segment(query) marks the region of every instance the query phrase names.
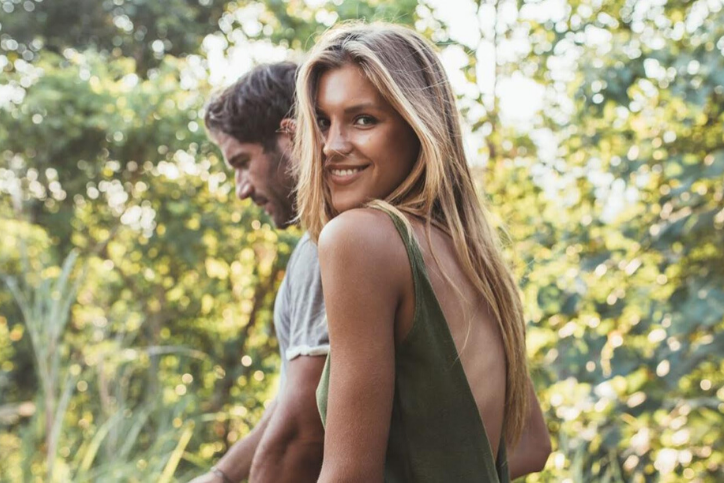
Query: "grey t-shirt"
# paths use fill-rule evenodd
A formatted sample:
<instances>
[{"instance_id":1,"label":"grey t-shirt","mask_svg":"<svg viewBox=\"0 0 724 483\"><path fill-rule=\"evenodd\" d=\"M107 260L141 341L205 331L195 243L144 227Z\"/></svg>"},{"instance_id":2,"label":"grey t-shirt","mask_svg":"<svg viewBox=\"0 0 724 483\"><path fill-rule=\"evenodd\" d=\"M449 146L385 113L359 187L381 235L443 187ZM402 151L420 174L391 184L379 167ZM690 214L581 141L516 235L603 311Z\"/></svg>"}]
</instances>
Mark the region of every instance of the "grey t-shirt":
<instances>
[{"instance_id":1,"label":"grey t-shirt","mask_svg":"<svg viewBox=\"0 0 724 483\"><path fill-rule=\"evenodd\" d=\"M284 384L288 362L299 356L317 356L329 354L329 340L327 328L317 247L312 241L308 233L305 233L296 246L289 260L285 276L278 291L274 308L274 324L280 348L282 362L281 383Z\"/></svg>"}]
</instances>

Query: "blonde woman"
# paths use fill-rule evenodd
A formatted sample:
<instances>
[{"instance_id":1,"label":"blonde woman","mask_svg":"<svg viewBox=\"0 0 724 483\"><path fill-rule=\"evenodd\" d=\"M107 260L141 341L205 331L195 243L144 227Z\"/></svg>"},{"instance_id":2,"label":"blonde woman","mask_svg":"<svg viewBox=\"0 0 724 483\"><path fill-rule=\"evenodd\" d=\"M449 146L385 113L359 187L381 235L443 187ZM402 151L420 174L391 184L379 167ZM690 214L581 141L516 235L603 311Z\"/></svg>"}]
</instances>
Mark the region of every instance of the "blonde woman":
<instances>
[{"instance_id":1,"label":"blonde woman","mask_svg":"<svg viewBox=\"0 0 724 483\"><path fill-rule=\"evenodd\" d=\"M465 156L453 94L440 62L429 43L410 29L392 25L348 24L325 33L300 71L297 86L299 112L296 151L299 160L298 205L301 220L318 244L331 350L317 393L319 409L326 431L321 482L502 482L516 476L541 469L550 451L550 441L530 384L526 364L524 320L517 285L501 255L498 239L477 197ZM512 455L506 461L506 446Z\"/></svg>"}]
</instances>

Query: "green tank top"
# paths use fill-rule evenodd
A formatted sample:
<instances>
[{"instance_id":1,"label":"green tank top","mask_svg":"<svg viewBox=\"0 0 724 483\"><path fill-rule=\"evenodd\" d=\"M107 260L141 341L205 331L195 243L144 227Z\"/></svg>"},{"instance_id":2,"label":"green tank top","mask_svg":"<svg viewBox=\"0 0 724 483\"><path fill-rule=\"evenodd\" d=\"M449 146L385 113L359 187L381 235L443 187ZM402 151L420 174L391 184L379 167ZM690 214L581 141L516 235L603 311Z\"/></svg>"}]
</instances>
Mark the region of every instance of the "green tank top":
<instances>
[{"instance_id":1,"label":"green tank top","mask_svg":"<svg viewBox=\"0 0 724 483\"><path fill-rule=\"evenodd\" d=\"M405 224L397 215L388 212L405 245L411 265L415 296L415 308L413 325L407 337L395 349L395 384L393 408L385 462L385 483L510 483L504 443L501 436L497 461L493 457L491 446L447 323L428 276L421 251L414 237L409 236ZM327 404L331 353L327 358L316 395L322 422L326 424Z\"/></svg>"}]
</instances>

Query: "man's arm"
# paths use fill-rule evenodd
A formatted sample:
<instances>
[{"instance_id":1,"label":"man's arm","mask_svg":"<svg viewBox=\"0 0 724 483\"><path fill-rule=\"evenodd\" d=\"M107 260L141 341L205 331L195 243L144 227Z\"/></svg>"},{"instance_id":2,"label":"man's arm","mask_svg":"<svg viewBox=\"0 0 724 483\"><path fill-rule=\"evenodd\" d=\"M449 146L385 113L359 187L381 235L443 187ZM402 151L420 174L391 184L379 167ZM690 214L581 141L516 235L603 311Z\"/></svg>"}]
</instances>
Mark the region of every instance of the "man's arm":
<instances>
[{"instance_id":1,"label":"man's arm","mask_svg":"<svg viewBox=\"0 0 724 483\"><path fill-rule=\"evenodd\" d=\"M217 462L216 467L225 474L227 478L234 482L239 482L248 477L250 473L253 459L259 444L276 412L277 400L275 399L265 411L261 420L247 436L236 442L222 458ZM211 472L209 472L193 480L189 483L225 483L222 477Z\"/></svg>"},{"instance_id":2,"label":"man's arm","mask_svg":"<svg viewBox=\"0 0 724 483\"><path fill-rule=\"evenodd\" d=\"M511 479L515 479L528 474L543 471L551 451L551 444L550 437L532 381L529 380L529 408L526 421L520 441L508 454L508 463Z\"/></svg>"},{"instance_id":3,"label":"man's arm","mask_svg":"<svg viewBox=\"0 0 724 483\"><path fill-rule=\"evenodd\" d=\"M277 407L256 451L252 464L250 482L254 483L317 482L321 468L323 453L324 431L316 404L316 390L325 362L325 357L300 356L289 362L284 389L277 399Z\"/></svg>"}]
</instances>

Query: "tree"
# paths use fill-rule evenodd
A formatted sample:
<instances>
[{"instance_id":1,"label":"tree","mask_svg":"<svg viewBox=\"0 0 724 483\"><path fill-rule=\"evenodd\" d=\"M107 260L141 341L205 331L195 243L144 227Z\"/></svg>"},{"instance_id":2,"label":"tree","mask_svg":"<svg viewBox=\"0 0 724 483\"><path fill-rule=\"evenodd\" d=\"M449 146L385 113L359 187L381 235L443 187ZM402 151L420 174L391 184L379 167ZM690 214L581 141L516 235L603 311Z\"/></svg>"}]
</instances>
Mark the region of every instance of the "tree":
<instances>
[{"instance_id":1,"label":"tree","mask_svg":"<svg viewBox=\"0 0 724 483\"><path fill-rule=\"evenodd\" d=\"M0 381L3 434L0 445L8 463L0 468L0 480L25 481L33 475L45 481L92 480L164 481L203 468L252 427L275 390L278 358L271 320L274 295L299 232L275 233L266 217L250 204L235 205L232 186L217 150L207 141L200 116L210 89L207 61L202 57L204 37L231 21L242 6L205 2L136 2L121 2L37 3L34 9L5 2L2 29L3 98L0 108L2 157L0 215L3 232L9 234L0 257L5 286L17 288L0 292L0 347L7 356ZM38 364L43 344L30 344L32 328L55 322L54 313L21 311L25 299L42 304L51 289L77 283L79 288L59 296L70 307L66 329L55 332L51 371ZM322 22L303 22L308 31L293 33L286 27L309 13L303 5L293 16L282 3L272 4L258 18L276 30L258 33L256 39L300 38L325 27ZM73 250L80 255L75 266L62 272L57 266Z\"/></svg>"},{"instance_id":2,"label":"tree","mask_svg":"<svg viewBox=\"0 0 724 483\"><path fill-rule=\"evenodd\" d=\"M431 2L258 3L199 1L46 2L0 2L4 12L0 29L0 231L0 271L7 290L0 290L0 451L5 457L0 480L171 480L197 473L252 427L275 390L278 362L271 321L273 296L299 232L275 232L253 205L237 203L217 151L207 142L200 117L211 88L209 39L213 37L225 52L256 47L274 45L291 57L311 47L316 35L339 20L386 18L411 25L438 44L456 89L476 175L497 220L509 233L508 253L520 278L529 319L528 344L532 373L554 437L555 452L545 472L527 481L718 481L722 477L724 273L724 113L724 13L720 2L551 2L499 0L459 3L467 28L458 26L449 6ZM34 302L40 308L69 306L67 327L54 335L56 350L45 360L32 330L62 320L59 309L27 310ZM510 95L540 92L538 112L526 120L510 116ZM68 253L77 253L77 262L61 266Z\"/></svg>"}]
</instances>

